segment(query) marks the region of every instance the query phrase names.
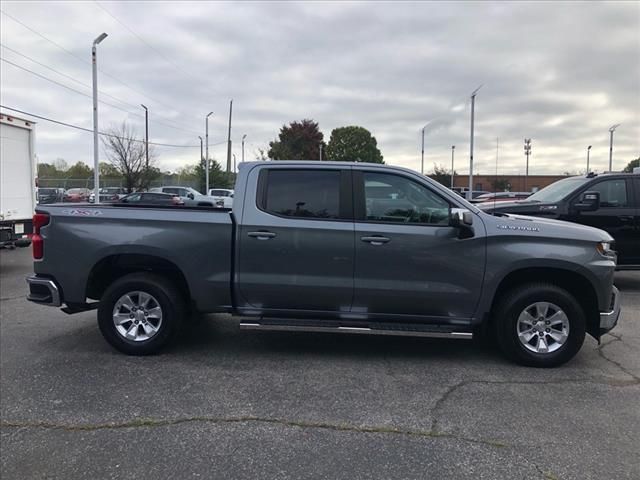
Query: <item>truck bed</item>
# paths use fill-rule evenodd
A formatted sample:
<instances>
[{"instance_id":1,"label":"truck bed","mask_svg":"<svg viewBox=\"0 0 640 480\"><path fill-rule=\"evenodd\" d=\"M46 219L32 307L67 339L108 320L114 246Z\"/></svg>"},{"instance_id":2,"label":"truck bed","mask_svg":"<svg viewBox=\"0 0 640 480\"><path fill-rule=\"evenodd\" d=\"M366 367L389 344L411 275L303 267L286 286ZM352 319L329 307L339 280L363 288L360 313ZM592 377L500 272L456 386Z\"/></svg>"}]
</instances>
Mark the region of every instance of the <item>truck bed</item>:
<instances>
[{"instance_id":1,"label":"truck bed","mask_svg":"<svg viewBox=\"0 0 640 480\"><path fill-rule=\"evenodd\" d=\"M55 273L65 302L82 304L89 298L97 298L96 291L106 280L100 272L108 265L124 269L156 258L169 270L174 269L189 290L192 300L199 311L225 311L231 307L230 273L232 266L232 244L234 225L231 213L227 210L198 207L145 207L122 205L62 204L39 206L36 213L47 213L50 217L49 224L41 229L45 241L44 258L34 263L35 274Z\"/></svg>"}]
</instances>

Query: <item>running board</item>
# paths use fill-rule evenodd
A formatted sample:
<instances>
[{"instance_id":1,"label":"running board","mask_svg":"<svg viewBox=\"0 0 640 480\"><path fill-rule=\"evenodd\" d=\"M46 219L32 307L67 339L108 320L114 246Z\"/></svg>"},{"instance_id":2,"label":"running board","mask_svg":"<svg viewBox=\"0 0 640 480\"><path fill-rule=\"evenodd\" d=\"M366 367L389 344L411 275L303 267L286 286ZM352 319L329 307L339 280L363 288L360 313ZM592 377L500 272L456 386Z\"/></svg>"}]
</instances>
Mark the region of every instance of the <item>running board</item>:
<instances>
[{"instance_id":1,"label":"running board","mask_svg":"<svg viewBox=\"0 0 640 480\"><path fill-rule=\"evenodd\" d=\"M240 325L241 330L283 331L296 332L337 333L401 336L458 339L465 339L470 340L474 337L472 332L443 331L436 331L425 329L417 329L414 327L406 329L395 328L391 329L364 327L357 327L339 326L333 327L311 326L279 324L264 324L253 322L242 321Z\"/></svg>"}]
</instances>

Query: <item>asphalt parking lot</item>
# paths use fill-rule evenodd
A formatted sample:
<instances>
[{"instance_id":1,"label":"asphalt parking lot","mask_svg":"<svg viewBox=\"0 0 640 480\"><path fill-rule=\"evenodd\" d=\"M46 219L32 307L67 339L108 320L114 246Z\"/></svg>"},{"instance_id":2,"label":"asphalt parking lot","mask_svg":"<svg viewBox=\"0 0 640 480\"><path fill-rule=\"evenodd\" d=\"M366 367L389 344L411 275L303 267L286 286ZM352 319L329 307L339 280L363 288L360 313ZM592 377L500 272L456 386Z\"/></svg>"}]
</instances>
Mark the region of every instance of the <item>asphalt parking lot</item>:
<instances>
[{"instance_id":1,"label":"asphalt parking lot","mask_svg":"<svg viewBox=\"0 0 640 480\"><path fill-rule=\"evenodd\" d=\"M406 478L640 479L640 273L620 272L615 280L623 295L623 316L618 327L599 344L589 337L579 355L564 367L552 370L529 369L508 363L495 351L473 342L343 335L239 332L237 322L226 316L210 316L194 324L175 347L156 357L134 358L117 353L102 340L92 312L72 316L26 302L24 277L31 272L30 250L0 251L0 458L2 479L49 478Z\"/></svg>"}]
</instances>

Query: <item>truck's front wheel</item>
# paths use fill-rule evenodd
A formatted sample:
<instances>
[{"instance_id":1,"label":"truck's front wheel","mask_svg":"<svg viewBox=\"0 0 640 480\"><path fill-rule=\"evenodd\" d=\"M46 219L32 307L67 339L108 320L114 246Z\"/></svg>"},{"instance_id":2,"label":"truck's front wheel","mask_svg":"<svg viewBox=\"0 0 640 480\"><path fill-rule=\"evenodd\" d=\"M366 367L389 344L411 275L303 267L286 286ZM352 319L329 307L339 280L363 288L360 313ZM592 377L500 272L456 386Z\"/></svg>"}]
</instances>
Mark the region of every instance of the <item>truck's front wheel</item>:
<instances>
[{"instance_id":1,"label":"truck's front wheel","mask_svg":"<svg viewBox=\"0 0 640 480\"><path fill-rule=\"evenodd\" d=\"M117 280L104 292L98 311L98 325L105 339L118 350L129 355L146 355L156 353L174 336L184 313L184 303L179 291L164 277L149 273L132 273Z\"/></svg>"},{"instance_id":2,"label":"truck's front wheel","mask_svg":"<svg viewBox=\"0 0 640 480\"><path fill-rule=\"evenodd\" d=\"M495 331L499 346L506 355L518 363L528 366L541 367L556 367L568 361L580 350L585 338L585 314L575 298L567 291L554 285L546 284L529 284L514 289L503 298L495 310Z\"/></svg>"}]
</instances>

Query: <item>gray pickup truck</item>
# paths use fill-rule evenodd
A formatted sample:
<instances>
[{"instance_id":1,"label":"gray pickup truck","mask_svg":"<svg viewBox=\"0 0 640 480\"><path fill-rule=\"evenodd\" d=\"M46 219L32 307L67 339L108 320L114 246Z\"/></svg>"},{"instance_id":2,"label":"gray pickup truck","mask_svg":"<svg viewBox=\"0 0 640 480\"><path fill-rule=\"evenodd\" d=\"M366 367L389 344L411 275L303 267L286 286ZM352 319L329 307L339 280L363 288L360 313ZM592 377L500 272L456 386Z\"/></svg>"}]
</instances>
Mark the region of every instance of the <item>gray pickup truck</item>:
<instances>
[{"instance_id":1,"label":"gray pickup truck","mask_svg":"<svg viewBox=\"0 0 640 480\"><path fill-rule=\"evenodd\" d=\"M620 313L619 294L613 283L617 255L610 249L611 236L602 230L554 220L514 216L497 217L482 212L453 192L411 170L363 163L305 162L278 161L241 164L232 210L198 207L130 206L126 204L38 206L34 220L33 250L35 275L28 278L29 300L43 305L62 306L68 314L97 308L98 325L107 342L122 352L137 355L154 353L170 341L192 312L227 312L241 317L240 328L249 329L381 334L470 339L477 332L494 339L508 357L521 364L543 367L557 366L571 359L580 350L587 332L597 339L616 325Z\"/></svg>"}]
</instances>

